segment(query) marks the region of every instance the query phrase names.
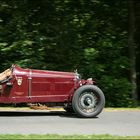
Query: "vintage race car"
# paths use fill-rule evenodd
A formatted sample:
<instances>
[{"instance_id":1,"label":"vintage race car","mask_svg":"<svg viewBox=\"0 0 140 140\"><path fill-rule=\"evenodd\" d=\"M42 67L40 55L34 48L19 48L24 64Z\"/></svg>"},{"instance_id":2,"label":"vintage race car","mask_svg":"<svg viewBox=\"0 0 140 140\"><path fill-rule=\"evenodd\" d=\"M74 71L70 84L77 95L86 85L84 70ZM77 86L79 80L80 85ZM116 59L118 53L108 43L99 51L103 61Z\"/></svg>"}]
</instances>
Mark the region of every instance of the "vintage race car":
<instances>
[{"instance_id":1,"label":"vintage race car","mask_svg":"<svg viewBox=\"0 0 140 140\"><path fill-rule=\"evenodd\" d=\"M102 110L104 108L105 102L105 98L103 92L94 84L95 82L90 78L86 80L81 79L79 74L76 72L63 72L51 71L43 70L27 69L23 69L15 65L12 65L10 69L7 70L0 74L0 103L45 103L50 104L54 103L55 105L59 104L59 106L62 105L66 111L71 112L75 112L78 116L83 117L94 117L98 115Z\"/></svg>"}]
</instances>

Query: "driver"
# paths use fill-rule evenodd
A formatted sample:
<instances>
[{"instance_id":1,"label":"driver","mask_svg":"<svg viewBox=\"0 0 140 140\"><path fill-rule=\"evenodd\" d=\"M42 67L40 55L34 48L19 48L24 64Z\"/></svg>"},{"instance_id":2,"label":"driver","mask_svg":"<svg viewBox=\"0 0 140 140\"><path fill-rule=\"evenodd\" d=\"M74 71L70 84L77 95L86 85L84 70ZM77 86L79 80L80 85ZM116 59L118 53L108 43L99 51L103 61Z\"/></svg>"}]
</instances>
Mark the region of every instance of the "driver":
<instances>
[{"instance_id":1,"label":"driver","mask_svg":"<svg viewBox=\"0 0 140 140\"><path fill-rule=\"evenodd\" d=\"M10 69L5 70L4 72L0 73L0 81L2 81L9 77L12 73Z\"/></svg>"}]
</instances>

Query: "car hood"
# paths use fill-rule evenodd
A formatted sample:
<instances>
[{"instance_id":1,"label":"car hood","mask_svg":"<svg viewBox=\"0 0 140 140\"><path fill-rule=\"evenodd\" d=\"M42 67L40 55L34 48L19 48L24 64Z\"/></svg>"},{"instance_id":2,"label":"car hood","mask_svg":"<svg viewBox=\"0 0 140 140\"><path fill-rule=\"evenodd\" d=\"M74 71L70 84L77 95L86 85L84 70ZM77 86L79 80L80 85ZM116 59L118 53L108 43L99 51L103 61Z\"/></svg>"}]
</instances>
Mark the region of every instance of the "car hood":
<instances>
[{"instance_id":1,"label":"car hood","mask_svg":"<svg viewBox=\"0 0 140 140\"><path fill-rule=\"evenodd\" d=\"M74 78L75 77L75 73L71 72L64 72L54 71L40 70L36 70L32 69L31 72L32 70L32 76L38 77L38 76L42 77L43 76L48 77L61 78Z\"/></svg>"},{"instance_id":2,"label":"car hood","mask_svg":"<svg viewBox=\"0 0 140 140\"><path fill-rule=\"evenodd\" d=\"M43 70L29 69L24 69L19 67L15 65L14 66L14 72L15 74L24 75L29 75L30 72L33 78L34 77L45 77L60 78L75 78L75 73L73 72L65 72L55 71Z\"/></svg>"}]
</instances>

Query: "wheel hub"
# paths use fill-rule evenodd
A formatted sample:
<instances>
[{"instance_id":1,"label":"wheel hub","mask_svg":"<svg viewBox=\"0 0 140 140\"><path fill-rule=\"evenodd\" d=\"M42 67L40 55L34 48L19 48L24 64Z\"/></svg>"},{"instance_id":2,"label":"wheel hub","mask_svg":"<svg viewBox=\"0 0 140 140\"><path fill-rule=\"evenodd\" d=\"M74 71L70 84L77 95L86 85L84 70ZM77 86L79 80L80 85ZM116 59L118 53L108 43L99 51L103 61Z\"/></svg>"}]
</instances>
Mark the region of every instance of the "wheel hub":
<instances>
[{"instance_id":1,"label":"wheel hub","mask_svg":"<svg viewBox=\"0 0 140 140\"><path fill-rule=\"evenodd\" d=\"M84 94L83 94L80 100L81 107L85 110L87 111L91 110L95 108L96 100L96 99L92 93L86 93Z\"/></svg>"},{"instance_id":2,"label":"wheel hub","mask_svg":"<svg viewBox=\"0 0 140 140\"><path fill-rule=\"evenodd\" d=\"M88 106L92 104L92 100L88 97L89 98L86 98L84 103L86 103L84 104Z\"/></svg>"}]
</instances>

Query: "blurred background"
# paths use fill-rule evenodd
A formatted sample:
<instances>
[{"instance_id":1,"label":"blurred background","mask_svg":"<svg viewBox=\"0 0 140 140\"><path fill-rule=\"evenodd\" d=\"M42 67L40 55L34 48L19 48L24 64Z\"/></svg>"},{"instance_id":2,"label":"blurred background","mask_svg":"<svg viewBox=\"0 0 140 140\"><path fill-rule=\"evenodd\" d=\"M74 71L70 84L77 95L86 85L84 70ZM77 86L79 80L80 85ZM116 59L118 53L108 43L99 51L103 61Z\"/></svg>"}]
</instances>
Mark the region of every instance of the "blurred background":
<instances>
[{"instance_id":1,"label":"blurred background","mask_svg":"<svg viewBox=\"0 0 140 140\"><path fill-rule=\"evenodd\" d=\"M106 106L111 107L132 107L139 106L140 96L140 47L139 49L140 41L139 37L140 35L140 9L140 4L139 0L64 0L0 0L0 72L10 67L13 63L24 68L28 68L63 71L74 71L76 68L83 78L93 77L96 81L97 85L103 90L106 98Z\"/></svg>"}]
</instances>

